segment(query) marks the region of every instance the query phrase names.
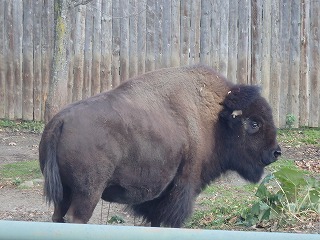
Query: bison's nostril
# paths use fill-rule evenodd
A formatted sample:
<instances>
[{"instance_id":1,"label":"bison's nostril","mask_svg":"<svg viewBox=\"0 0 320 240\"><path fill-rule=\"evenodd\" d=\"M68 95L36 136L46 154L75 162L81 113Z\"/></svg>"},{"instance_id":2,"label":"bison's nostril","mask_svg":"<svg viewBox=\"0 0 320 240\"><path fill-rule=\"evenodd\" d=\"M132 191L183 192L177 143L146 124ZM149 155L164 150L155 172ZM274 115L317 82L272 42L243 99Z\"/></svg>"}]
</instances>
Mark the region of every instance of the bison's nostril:
<instances>
[{"instance_id":1,"label":"bison's nostril","mask_svg":"<svg viewBox=\"0 0 320 240\"><path fill-rule=\"evenodd\" d=\"M281 156L281 151L277 150L275 151L274 152L274 157L277 158L280 156Z\"/></svg>"}]
</instances>

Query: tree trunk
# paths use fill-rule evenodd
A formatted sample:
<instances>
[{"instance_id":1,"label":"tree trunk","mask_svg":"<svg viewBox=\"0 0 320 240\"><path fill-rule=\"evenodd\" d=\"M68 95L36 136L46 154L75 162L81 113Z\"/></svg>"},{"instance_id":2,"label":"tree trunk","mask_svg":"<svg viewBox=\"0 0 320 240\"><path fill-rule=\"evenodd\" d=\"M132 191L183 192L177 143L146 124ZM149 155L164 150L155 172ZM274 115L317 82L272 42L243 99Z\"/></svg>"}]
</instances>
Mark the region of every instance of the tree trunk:
<instances>
[{"instance_id":1,"label":"tree trunk","mask_svg":"<svg viewBox=\"0 0 320 240\"><path fill-rule=\"evenodd\" d=\"M70 25L68 4L68 0L54 0L54 48L53 59L50 76L48 97L46 102L46 106L44 119L46 123L65 105L67 104L67 90L69 62L70 29Z\"/></svg>"}]
</instances>

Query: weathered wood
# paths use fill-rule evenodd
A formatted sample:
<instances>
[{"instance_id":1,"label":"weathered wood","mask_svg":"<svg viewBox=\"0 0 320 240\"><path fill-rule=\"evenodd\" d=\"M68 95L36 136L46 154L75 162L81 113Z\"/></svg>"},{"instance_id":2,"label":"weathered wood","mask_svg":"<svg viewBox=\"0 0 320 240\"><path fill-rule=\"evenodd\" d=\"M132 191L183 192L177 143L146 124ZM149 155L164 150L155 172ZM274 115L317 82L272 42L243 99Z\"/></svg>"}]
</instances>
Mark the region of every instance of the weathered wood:
<instances>
[{"instance_id":1,"label":"weathered wood","mask_svg":"<svg viewBox=\"0 0 320 240\"><path fill-rule=\"evenodd\" d=\"M6 85L5 94L6 100L5 113L5 117L11 119L15 118L14 117L14 79L13 58L13 48L14 50L13 41L13 9L12 2L5 1L5 19L4 23L5 27L4 26L6 37L5 45L6 53L6 60L7 62L6 67L6 71L5 76L6 80L5 87Z\"/></svg>"},{"instance_id":2,"label":"weathered wood","mask_svg":"<svg viewBox=\"0 0 320 240\"><path fill-rule=\"evenodd\" d=\"M251 69L251 78L249 82L252 84L257 85L261 85L261 79L262 51L262 33L261 28L262 30L263 8L263 0L251 0L251 11L252 15L251 30L252 35L251 36L251 45L252 53L251 60L252 64Z\"/></svg>"},{"instance_id":3,"label":"weathered wood","mask_svg":"<svg viewBox=\"0 0 320 240\"><path fill-rule=\"evenodd\" d=\"M310 1L306 0L302 0L301 3L301 40L300 63L301 69L300 74L300 78L299 101L299 126L308 126L309 118L309 74L310 69L309 68L309 60L308 62L309 57L308 50L309 46L310 18Z\"/></svg>"},{"instance_id":4,"label":"weathered wood","mask_svg":"<svg viewBox=\"0 0 320 240\"><path fill-rule=\"evenodd\" d=\"M172 46L171 51L171 66L179 66L180 64L180 4L181 0L172 0L171 3L171 42Z\"/></svg>"},{"instance_id":5,"label":"weathered wood","mask_svg":"<svg viewBox=\"0 0 320 240\"><path fill-rule=\"evenodd\" d=\"M155 16L154 27L155 31L154 38L154 53L155 65L155 69L159 69L162 68L162 41L163 35L162 37L163 32L159 30L162 29L163 21L163 0L157 0L155 3Z\"/></svg>"},{"instance_id":6,"label":"weathered wood","mask_svg":"<svg viewBox=\"0 0 320 240\"><path fill-rule=\"evenodd\" d=\"M190 21L191 27L189 34L190 32L190 58L189 63L192 64L198 64L200 61L200 56L199 58L200 52L200 29L201 9L201 2L195 1L191 1L191 17Z\"/></svg>"},{"instance_id":7,"label":"weathered wood","mask_svg":"<svg viewBox=\"0 0 320 240\"><path fill-rule=\"evenodd\" d=\"M293 127L298 127L299 119L299 86L300 64L300 42L301 44L300 37L300 0L291 0L291 11L290 42L290 55L289 60L290 58L289 67L289 106L288 106L291 113L295 116L296 120Z\"/></svg>"},{"instance_id":8,"label":"weathered wood","mask_svg":"<svg viewBox=\"0 0 320 240\"><path fill-rule=\"evenodd\" d=\"M289 73L288 68L289 70L289 52L290 46L289 42L290 36L289 37L290 30L289 26L290 22L290 16L291 0L283 0L280 4L280 25L281 53L282 57L281 68L281 80L280 85L281 91L279 108L280 116L280 126L285 128L286 124L286 116L291 113L287 111L288 98L288 85L289 79L288 77Z\"/></svg>"},{"instance_id":9,"label":"weathered wood","mask_svg":"<svg viewBox=\"0 0 320 240\"><path fill-rule=\"evenodd\" d=\"M262 95L267 98L269 97L270 91L270 76L271 54L271 6L272 2L268 0L264 0L263 3L263 14L262 27L263 25L262 34L262 58L261 75Z\"/></svg>"},{"instance_id":10,"label":"weathered wood","mask_svg":"<svg viewBox=\"0 0 320 240\"><path fill-rule=\"evenodd\" d=\"M73 50L74 54L73 55L73 86L72 101L77 101L82 99L82 96L84 80L83 67L84 69L84 55L85 29L86 11L86 7L81 5L77 7L76 6L75 12L76 10L75 17L75 26L73 29L73 35L75 40L73 43Z\"/></svg>"},{"instance_id":11,"label":"weathered wood","mask_svg":"<svg viewBox=\"0 0 320 240\"><path fill-rule=\"evenodd\" d=\"M101 0L97 0L92 3L93 9L97 9L98 10L94 11L93 20L93 27L92 32L93 30L92 36L93 34L92 45L92 76L91 85L92 83L91 91L91 95L95 95L101 92L100 87L101 86L100 81L100 75L101 53L101 4Z\"/></svg>"},{"instance_id":12,"label":"weathered wood","mask_svg":"<svg viewBox=\"0 0 320 240\"><path fill-rule=\"evenodd\" d=\"M272 39L271 37L270 58L271 58L270 65L271 63L270 70L270 79L264 79L269 82L270 91L268 97L270 103L273 110L273 115L275 123L278 127L279 123L279 103L281 91L280 90L280 85L281 77L280 79L281 65L281 59L280 36L280 11L279 13L280 5L278 0L272 0L271 5L271 10L270 14L271 18L271 33Z\"/></svg>"},{"instance_id":13,"label":"weathered wood","mask_svg":"<svg viewBox=\"0 0 320 240\"><path fill-rule=\"evenodd\" d=\"M150 71L155 70L155 59L154 55L155 41L154 43L155 37L155 20L156 22L155 15L155 0L147 0L146 13L146 59L145 70L146 72Z\"/></svg>"},{"instance_id":14,"label":"weathered wood","mask_svg":"<svg viewBox=\"0 0 320 240\"><path fill-rule=\"evenodd\" d=\"M34 115L33 118L34 120L39 121L41 120L42 98L42 74L41 63L42 59L41 48L41 30L42 26L41 23L42 1L40 0L35 0L33 9L34 9L33 21L34 29L34 36L33 43L34 47L33 52L33 75L34 73L33 80L34 87L33 92Z\"/></svg>"},{"instance_id":15,"label":"weathered wood","mask_svg":"<svg viewBox=\"0 0 320 240\"><path fill-rule=\"evenodd\" d=\"M4 48L5 38L5 31L4 26L5 18L4 20L5 14L5 6L4 8L5 3L4 1L0 1L0 118L5 118L5 108L6 104L5 89L5 72L6 66L5 68L6 63L5 61L6 55L4 51L5 47Z\"/></svg>"},{"instance_id":16,"label":"weathered wood","mask_svg":"<svg viewBox=\"0 0 320 240\"><path fill-rule=\"evenodd\" d=\"M102 1L101 11L102 11L101 35L101 60L100 73L101 91L104 91L108 90L112 88L112 76L111 72L112 54L112 1Z\"/></svg>"},{"instance_id":17,"label":"weathered wood","mask_svg":"<svg viewBox=\"0 0 320 240\"><path fill-rule=\"evenodd\" d=\"M138 72L138 41L137 37L138 21L138 4L139 4L137 0L130 0L129 3L129 14L130 12L129 21L129 77L137 76Z\"/></svg>"},{"instance_id":18,"label":"weathered wood","mask_svg":"<svg viewBox=\"0 0 320 240\"><path fill-rule=\"evenodd\" d=\"M130 16L129 9L129 4L128 0L120 0L120 52L120 82L124 82L125 81L129 78L129 14Z\"/></svg>"},{"instance_id":19,"label":"weathered wood","mask_svg":"<svg viewBox=\"0 0 320 240\"><path fill-rule=\"evenodd\" d=\"M87 5L86 8L85 32L84 53L84 58L83 75L84 73L83 79L82 100L91 96L91 90L92 84L91 86L92 74L92 49L93 29L93 17L95 13L96 10L93 9Z\"/></svg>"},{"instance_id":20,"label":"weathered wood","mask_svg":"<svg viewBox=\"0 0 320 240\"><path fill-rule=\"evenodd\" d=\"M210 57L211 41L211 33L210 28L211 18L212 6L212 2L208 0L203 0L201 6L201 13L202 13L200 26L201 24L200 41L200 62L204 64L211 65Z\"/></svg>"},{"instance_id":21,"label":"weathered wood","mask_svg":"<svg viewBox=\"0 0 320 240\"><path fill-rule=\"evenodd\" d=\"M319 32L320 25L320 21L319 17L320 11L320 1L312 1L310 6L311 12L310 17L311 15L310 30L310 98L310 106L309 117L310 115L309 122L309 126L314 127L319 126L319 119L320 115L319 113L320 103L319 105L320 100L319 95L320 89L320 85L319 81L320 77L320 68L319 64L320 60L320 30Z\"/></svg>"},{"instance_id":22,"label":"weathered wood","mask_svg":"<svg viewBox=\"0 0 320 240\"><path fill-rule=\"evenodd\" d=\"M142 1L137 1L139 2L138 7L138 25L137 29L138 47L138 74L141 74L145 72L146 44L146 0Z\"/></svg>"},{"instance_id":23,"label":"weathered wood","mask_svg":"<svg viewBox=\"0 0 320 240\"><path fill-rule=\"evenodd\" d=\"M24 120L33 120L33 0L27 0L23 2L23 15L24 19L23 30L23 107L22 116Z\"/></svg>"},{"instance_id":24,"label":"weathered wood","mask_svg":"<svg viewBox=\"0 0 320 240\"><path fill-rule=\"evenodd\" d=\"M211 7L210 19L211 17L210 24L211 39L210 48L210 52L211 66L217 70L218 72L219 70L219 65L220 41L220 37L221 31L220 26L221 22L219 9L220 1L212 1L211 4L212 9Z\"/></svg>"},{"instance_id":25,"label":"weathered wood","mask_svg":"<svg viewBox=\"0 0 320 240\"><path fill-rule=\"evenodd\" d=\"M228 66L227 75L228 79L236 84L237 80L237 71L238 39L238 0L229 0L229 22L228 29L229 27L228 40Z\"/></svg>"},{"instance_id":26,"label":"weathered wood","mask_svg":"<svg viewBox=\"0 0 320 240\"><path fill-rule=\"evenodd\" d=\"M15 88L14 93L14 111L15 111L14 115L15 119L22 119L22 83L22 36L21 34L23 30L23 17L21 13L23 10L23 2L19 0L14 0L13 3L13 46L14 44L13 53L13 57L14 79ZM41 109L44 109L43 105ZM42 115L41 118L42 120Z\"/></svg>"},{"instance_id":27,"label":"weathered wood","mask_svg":"<svg viewBox=\"0 0 320 240\"><path fill-rule=\"evenodd\" d=\"M163 67L170 67L171 65L171 52L172 48L171 43L171 1L164 0L165 4L163 6L163 15L162 34L162 51L163 49L162 61Z\"/></svg>"},{"instance_id":28,"label":"weathered wood","mask_svg":"<svg viewBox=\"0 0 320 240\"><path fill-rule=\"evenodd\" d=\"M72 8L69 14L72 33L68 41L73 47L68 49L69 61L65 64L68 69L66 90L69 103L115 87L123 80L158 68L203 63L212 66L235 83L245 83L262 85L263 94L269 101L273 109L276 126L286 126L286 115L293 114L297 120L295 126L319 126L320 120L319 91L319 82L320 70L318 66L320 57L319 38L319 1L238 0L217 1L205 0L200 1L160 0L132 0L110 1L98 0L85 2ZM54 51L53 38L53 22L54 0L0 1L0 118L16 118L40 120L44 118L44 103L48 101L50 73Z\"/></svg>"},{"instance_id":29,"label":"weathered wood","mask_svg":"<svg viewBox=\"0 0 320 240\"><path fill-rule=\"evenodd\" d=\"M46 103L45 122L48 122L67 102L67 89L69 68L67 63L70 61L69 57L70 48L69 44L70 40L70 16L69 7L66 1L60 0L56 0L54 3L54 43L53 62L51 71L51 75L49 85L49 91L48 98Z\"/></svg>"},{"instance_id":30,"label":"weathered wood","mask_svg":"<svg viewBox=\"0 0 320 240\"><path fill-rule=\"evenodd\" d=\"M191 5L191 1L186 0L181 2L181 6L180 22L181 26L180 41L181 45L180 46L180 64L181 66L188 65L189 61L189 55L190 43L189 34L191 29L190 28L190 16L191 8L190 10Z\"/></svg>"},{"instance_id":31,"label":"weathered wood","mask_svg":"<svg viewBox=\"0 0 320 240\"><path fill-rule=\"evenodd\" d=\"M49 89L50 70L52 65L51 64L53 52L53 40L54 30L53 26L54 21L53 16L53 1L49 0L43 1L42 19L41 23L42 25L41 29L42 31L41 52L42 58L41 63L42 89L41 93L42 95L42 99L41 120L45 119L44 118L45 112L45 104L47 100Z\"/></svg>"},{"instance_id":32,"label":"weathered wood","mask_svg":"<svg viewBox=\"0 0 320 240\"><path fill-rule=\"evenodd\" d=\"M239 25L238 30L238 48L237 69L237 80L239 83L246 84L248 83L248 79L250 79L248 76L249 73L248 68L248 58L250 58L249 49L249 21L248 15L249 13L249 8L247 3L246 5L246 0L240 0L238 6L238 15L239 19L238 24Z\"/></svg>"},{"instance_id":33,"label":"weathered wood","mask_svg":"<svg viewBox=\"0 0 320 240\"><path fill-rule=\"evenodd\" d=\"M218 65L219 72L225 76L227 76L228 62L228 44L229 46L228 40L229 28L228 30L229 16L229 1L219 1L218 10L220 14L220 24L219 29L220 33L219 40L219 67Z\"/></svg>"},{"instance_id":34,"label":"weathered wood","mask_svg":"<svg viewBox=\"0 0 320 240\"><path fill-rule=\"evenodd\" d=\"M112 64L111 68L112 78L112 86L115 87L119 85L120 83L120 37L121 39L120 30L120 17L121 19L120 12L120 4L118 0L113 0L112 3Z\"/></svg>"}]
</instances>

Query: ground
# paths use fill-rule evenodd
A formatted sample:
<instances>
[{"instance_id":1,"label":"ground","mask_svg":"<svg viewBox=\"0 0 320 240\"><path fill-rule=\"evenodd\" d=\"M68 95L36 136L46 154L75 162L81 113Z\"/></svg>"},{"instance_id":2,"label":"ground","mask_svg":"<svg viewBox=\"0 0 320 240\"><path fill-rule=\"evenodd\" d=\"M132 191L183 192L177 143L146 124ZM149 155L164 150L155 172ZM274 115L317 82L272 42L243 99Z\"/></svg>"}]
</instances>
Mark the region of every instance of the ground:
<instances>
[{"instance_id":1,"label":"ground","mask_svg":"<svg viewBox=\"0 0 320 240\"><path fill-rule=\"evenodd\" d=\"M0 185L0 219L5 220L40 221L51 221L52 207L47 206L43 198L41 182L38 185L31 188L16 188L9 185ZM31 160L38 159L38 146L41 135L28 132L5 130L0 128L0 165L20 161ZM114 204L109 205L109 203L100 201L89 223L100 224L105 224L108 220L119 221L123 220L125 225L141 225L140 219L133 219L122 205ZM281 144L284 159L299 160L301 167L319 169L320 155L320 149L312 145L304 144L297 146L292 146L288 143ZM228 176L224 176L219 180L221 184L242 184L245 182L234 174L229 174Z\"/></svg>"}]
</instances>

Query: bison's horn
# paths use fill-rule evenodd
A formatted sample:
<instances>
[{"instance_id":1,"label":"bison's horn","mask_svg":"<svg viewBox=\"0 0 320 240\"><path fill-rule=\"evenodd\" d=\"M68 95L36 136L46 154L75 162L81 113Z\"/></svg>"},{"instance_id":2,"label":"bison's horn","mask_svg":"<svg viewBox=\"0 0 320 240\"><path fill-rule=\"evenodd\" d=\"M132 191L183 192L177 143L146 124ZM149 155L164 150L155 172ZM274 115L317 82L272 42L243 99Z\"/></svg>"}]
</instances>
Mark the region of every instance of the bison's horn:
<instances>
[{"instance_id":1,"label":"bison's horn","mask_svg":"<svg viewBox=\"0 0 320 240\"><path fill-rule=\"evenodd\" d=\"M231 115L232 115L233 118L237 118L235 117L242 115L242 110L234 110Z\"/></svg>"}]
</instances>

